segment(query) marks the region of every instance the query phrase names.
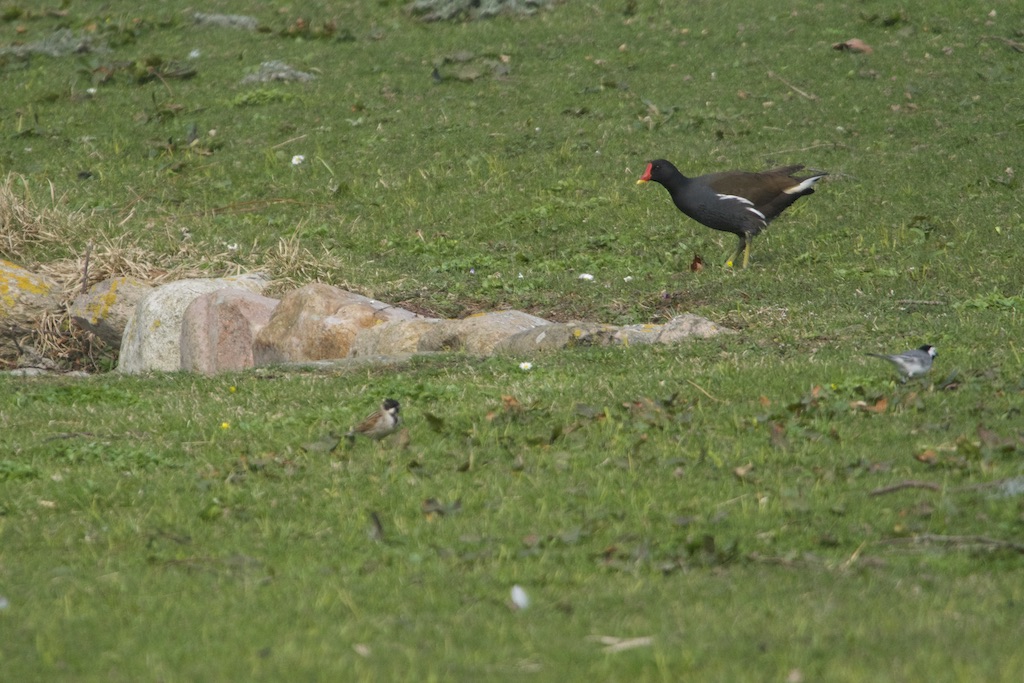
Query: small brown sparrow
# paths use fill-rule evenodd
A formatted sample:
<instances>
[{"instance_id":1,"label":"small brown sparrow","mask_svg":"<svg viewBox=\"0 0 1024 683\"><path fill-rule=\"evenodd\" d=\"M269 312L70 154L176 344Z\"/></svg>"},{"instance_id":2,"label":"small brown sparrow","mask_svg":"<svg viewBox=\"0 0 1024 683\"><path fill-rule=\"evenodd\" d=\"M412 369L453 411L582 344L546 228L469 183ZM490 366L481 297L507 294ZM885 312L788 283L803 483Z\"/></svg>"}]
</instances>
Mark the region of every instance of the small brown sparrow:
<instances>
[{"instance_id":1,"label":"small brown sparrow","mask_svg":"<svg viewBox=\"0 0 1024 683\"><path fill-rule=\"evenodd\" d=\"M391 398L387 398L382 403L380 409L372 413L357 425L349 430L346 436L350 443L354 442L356 436L361 435L376 441L380 440L394 433L400 424L399 409L399 402Z\"/></svg>"}]
</instances>

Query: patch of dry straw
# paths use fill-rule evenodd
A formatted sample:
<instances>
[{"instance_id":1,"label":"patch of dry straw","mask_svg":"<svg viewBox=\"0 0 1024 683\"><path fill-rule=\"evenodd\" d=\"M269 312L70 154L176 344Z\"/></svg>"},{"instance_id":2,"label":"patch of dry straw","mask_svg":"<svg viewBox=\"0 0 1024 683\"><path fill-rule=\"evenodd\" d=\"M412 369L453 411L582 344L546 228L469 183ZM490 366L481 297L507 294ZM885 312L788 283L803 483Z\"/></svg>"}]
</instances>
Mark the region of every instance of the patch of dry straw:
<instances>
[{"instance_id":1,"label":"patch of dry straw","mask_svg":"<svg viewBox=\"0 0 1024 683\"><path fill-rule=\"evenodd\" d=\"M267 293L271 295L304 283L318 280L323 273L342 270L340 259L327 252L315 254L300 244L298 231L268 248L260 248L256 242L247 248L212 248L208 245L193 243L185 233L176 253L159 253L149 248L125 229L133 214L116 224L100 225L97 215L68 209L66 197L58 194L52 182L47 183L45 197L33 192L28 178L10 172L0 183L0 257L45 276L59 284L63 304L59 310L43 316L15 339L0 340L0 365L48 365L56 361L61 367L95 369L104 355L109 359L112 353L102 342L73 324L69 311L73 299L94 284L113 277L129 276L154 285L190 277L217 277L259 271L275 277ZM47 246L80 243L82 234L94 235L82 253L73 257L40 262L35 254L45 250Z\"/></svg>"}]
</instances>

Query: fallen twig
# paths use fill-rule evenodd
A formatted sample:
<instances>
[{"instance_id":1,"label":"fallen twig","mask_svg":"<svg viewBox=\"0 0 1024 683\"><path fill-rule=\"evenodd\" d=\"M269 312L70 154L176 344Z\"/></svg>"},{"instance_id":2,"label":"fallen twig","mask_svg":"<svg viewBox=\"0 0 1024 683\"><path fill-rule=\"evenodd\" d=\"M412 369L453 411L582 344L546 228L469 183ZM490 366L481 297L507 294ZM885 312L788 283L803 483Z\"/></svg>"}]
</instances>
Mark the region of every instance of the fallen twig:
<instances>
[{"instance_id":1,"label":"fallen twig","mask_svg":"<svg viewBox=\"0 0 1024 683\"><path fill-rule=\"evenodd\" d=\"M840 143L832 142L819 142L810 145L783 150L773 153L770 158L796 153L801 153L820 148L845 149L848 147ZM836 174L829 174L833 177L836 177Z\"/></svg>"},{"instance_id":2,"label":"fallen twig","mask_svg":"<svg viewBox=\"0 0 1024 683\"><path fill-rule=\"evenodd\" d=\"M861 543L846 561L842 563L841 568L845 570L849 568L852 564L856 562L860 555L867 542L865 541Z\"/></svg>"},{"instance_id":3,"label":"fallen twig","mask_svg":"<svg viewBox=\"0 0 1024 683\"><path fill-rule=\"evenodd\" d=\"M815 95L805 92L777 74L772 71L768 71L768 76L775 78L783 83L795 92L805 98L812 101L817 101L819 98Z\"/></svg>"},{"instance_id":4,"label":"fallen twig","mask_svg":"<svg viewBox=\"0 0 1024 683\"><path fill-rule=\"evenodd\" d=\"M710 399L717 402L723 402L722 399L719 399L713 396L700 386L691 380L686 380L693 386Z\"/></svg>"},{"instance_id":5,"label":"fallen twig","mask_svg":"<svg viewBox=\"0 0 1024 683\"><path fill-rule=\"evenodd\" d=\"M226 206L216 207L194 212L191 216L205 216L218 215L232 213L246 213L258 211L273 205L282 204L302 205L305 203L289 198L271 198L273 199L252 200L239 202L235 202Z\"/></svg>"},{"instance_id":6,"label":"fallen twig","mask_svg":"<svg viewBox=\"0 0 1024 683\"><path fill-rule=\"evenodd\" d=\"M986 40L995 40L1000 42L1017 52L1024 53L1024 44L1010 39L998 36L987 35L979 37L979 42Z\"/></svg>"},{"instance_id":7,"label":"fallen twig","mask_svg":"<svg viewBox=\"0 0 1024 683\"><path fill-rule=\"evenodd\" d=\"M772 556L766 555L753 551L746 556L749 561L754 562L785 567L793 567L807 563L807 556L794 557L784 556Z\"/></svg>"},{"instance_id":8,"label":"fallen twig","mask_svg":"<svg viewBox=\"0 0 1024 683\"><path fill-rule=\"evenodd\" d=\"M941 490L941 487L936 483L921 481L910 480L900 482L887 486L875 489L868 494L871 496L876 496L883 495L910 488L926 489L936 491Z\"/></svg>"},{"instance_id":9,"label":"fallen twig","mask_svg":"<svg viewBox=\"0 0 1024 683\"><path fill-rule=\"evenodd\" d=\"M982 546L994 550L1005 549L1024 554L1024 543L1009 541L976 535L962 536L954 536L931 534L921 534L912 537L884 539L879 542L888 544L905 543L928 543L958 546Z\"/></svg>"},{"instance_id":10,"label":"fallen twig","mask_svg":"<svg viewBox=\"0 0 1024 683\"><path fill-rule=\"evenodd\" d=\"M648 636L632 638L623 638L612 636L588 636L587 640L598 642L605 646L602 651L609 654L620 652L641 647L651 646L654 641L653 636Z\"/></svg>"},{"instance_id":11,"label":"fallen twig","mask_svg":"<svg viewBox=\"0 0 1024 683\"><path fill-rule=\"evenodd\" d=\"M93 248L93 243L91 240L87 246L84 256L84 261L81 282L81 293L84 294L88 289L88 275L91 252Z\"/></svg>"},{"instance_id":12,"label":"fallen twig","mask_svg":"<svg viewBox=\"0 0 1024 683\"><path fill-rule=\"evenodd\" d=\"M308 134L303 134L298 136L294 137L272 146L270 149L277 149L298 141L300 141L307 137Z\"/></svg>"},{"instance_id":13,"label":"fallen twig","mask_svg":"<svg viewBox=\"0 0 1024 683\"><path fill-rule=\"evenodd\" d=\"M1011 483L1021 479L1020 477L1011 477L998 480L962 486L953 489L954 492L975 491L998 488L1004 487Z\"/></svg>"}]
</instances>

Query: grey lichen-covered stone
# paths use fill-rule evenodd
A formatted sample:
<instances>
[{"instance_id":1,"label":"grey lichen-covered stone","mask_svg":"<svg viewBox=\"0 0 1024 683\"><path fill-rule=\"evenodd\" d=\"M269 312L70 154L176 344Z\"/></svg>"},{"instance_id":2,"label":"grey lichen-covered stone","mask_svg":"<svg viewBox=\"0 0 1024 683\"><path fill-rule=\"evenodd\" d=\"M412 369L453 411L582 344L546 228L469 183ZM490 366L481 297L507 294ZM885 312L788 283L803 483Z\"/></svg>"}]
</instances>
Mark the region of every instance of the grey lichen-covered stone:
<instances>
[{"instance_id":1,"label":"grey lichen-covered stone","mask_svg":"<svg viewBox=\"0 0 1024 683\"><path fill-rule=\"evenodd\" d=\"M10 262L0 259L0 329L13 329L24 326L30 326L45 313L60 310L61 301L59 285L51 279Z\"/></svg>"},{"instance_id":2,"label":"grey lichen-covered stone","mask_svg":"<svg viewBox=\"0 0 1024 683\"><path fill-rule=\"evenodd\" d=\"M615 343L627 346L632 345L647 345L657 343L664 329L664 325L654 324L646 323L648 324L633 324L620 327L613 336Z\"/></svg>"},{"instance_id":3,"label":"grey lichen-covered stone","mask_svg":"<svg viewBox=\"0 0 1024 683\"><path fill-rule=\"evenodd\" d=\"M658 344L674 344L692 338L708 338L723 334L735 334L735 330L723 327L705 318L692 314L684 314L673 318L663 325L663 329L657 339Z\"/></svg>"},{"instance_id":4,"label":"grey lichen-covered stone","mask_svg":"<svg viewBox=\"0 0 1024 683\"><path fill-rule=\"evenodd\" d=\"M478 314L462 319L442 321L426 332L421 338L417 350L421 352L464 351L468 353L480 355L489 355L502 340L526 330L549 324L547 320L524 312L511 310Z\"/></svg>"},{"instance_id":5,"label":"grey lichen-covered stone","mask_svg":"<svg viewBox=\"0 0 1024 683\"><path fill-rule=\"evenodd\" d=\"M733 331L698 316L687 314L675 318L664 324L641 324L622 326L590 322L556 323L535 327L510 336L496 344L493 349L493 353L521 357L531 357L539 353L548 352L567 348L593 346L630 346L678 343L688 338L703 338Z\"/></svg>"},{"instance_id":6,"label":"grey lichen-covered stone","mask_svg":"<svg viewBox=\"0 0 1024 683\"><path fill-rule=\"evenodd\" d=\"M571 323L555 323L544 325L518 333L503 340L494 347L494 353L498 354L531 357L538 353L548 352L567 348L595 346L609 346L620 342L615 339L621 328L609 324L589 322L573 322Z\"/></svg>"},{"instance_id":7,"label":"grey lichen-covered stone","mask_svg":"<svg viewBox=\"0 0 1024 683\"><path fill-rule=\"evenodd\" d=\"M242 84L277 82L306 82L314 80L316 76L309 73L300 71L281 61L274 60L261 63L257 71L244 77L241 81Z\"/></svg>"},{"instance_id":8,"label":"grey lichen-covered stone","mask_svg":"<svg viewBox=\"0 0 1024 683\"><path fill-rule=\"evenodd\" d=\"M418 318L410 320L400 320L388 322L358 331L348 357L387 356L415 353L419 348L421 338L436 325L442 323L442 319L430 318Z\"/></svg>"},{"instance_id":9,"label":"grey lichen-covered stone","mask_svg":"<svg viewBox=\"0 0 1024 683\"><path fill-rule=\"evenodd\" d=\"M223 14L194 12L192 17L197 25L201 25L244 30L255 31L259 26L259 22L255 17L244 15Z\"/></svg>"},{"instance_id":10,"label":"grey lichen-covered stone","mask_svg":"<svg viewBox=\"0 0 1024 683\"><path fill-rule=\"evenodd\" d=\"M37 41L16 44L11 46L0 47L0 57L10 55L21 57L38 54L56 58L72 55L80 55L95 52L109 52L108 48L95 36L86 34L76 34L67 28L61 28Z\"/></svg>"},{"instance_id":11,"label":"grey lichen-covered stone","mask_svg":"<svg viewBox=\"0 0 1024 683\"><path fill-rule=\"evenodd\" d=\"M97 283L75 298L70 308L70 313L75 324L81 328L90 331L110 346L116 349L120 347L124 331L136 305L153 289L152 285L133 277L120 276L107 279Z\"/></svg>"},{"instance_id":12,"label":"grey lichen-covered stone","mask_svg":"<svg viewBox=\"0 0 1024 683\"><path fill-rule=\"evenodd\" d=\"M0 259L0 358L16 358L23 352L15 340L35 327L36 323L45 316L59 311L61 307L60 287L55 281L10 262Z\"/></svg>"},{"instance_id":13,"label":"grey lichen-covered stone","mask_svg":"<svg viewBox=\"0 0 1024 683\"><path fill-rule=\"evenodd\" d=\"M470 19L484 19L503 14L526 15L533 14L539 9L549 7L553 0L415 0L411 6L411 12L425 21L439 21L465 18Z\"/></svg>"}]
</instances>

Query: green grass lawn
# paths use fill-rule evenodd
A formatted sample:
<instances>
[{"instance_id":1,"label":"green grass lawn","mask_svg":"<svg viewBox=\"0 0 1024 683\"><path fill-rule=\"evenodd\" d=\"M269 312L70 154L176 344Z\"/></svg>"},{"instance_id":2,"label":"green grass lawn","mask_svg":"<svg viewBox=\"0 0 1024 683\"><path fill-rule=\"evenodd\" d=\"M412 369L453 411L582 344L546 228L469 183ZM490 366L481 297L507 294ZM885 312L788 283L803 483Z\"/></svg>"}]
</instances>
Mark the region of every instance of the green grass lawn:
<instances>
[{"instance_id":1,"label":"green grass lawn","mask_svg":"<svg viewBox=\"0 0 1024 683\"><path fill-rule=\"evenodd\" d=\"M530 17L424 25L397 3L216 4L206 10L256 16L260 32L192 25L189 5L176 0L144 7L118 0L39 9L12 3L0 15L0 46L30 45L64 27L94 48L64 57L0 52L0 165L41 208L80 215L81 222L3 236L0 257L30 266L79 261L90 245L94 272L116 272L134 259L149 273L188 265L213 275L269 267L280 291L319 279L434 315L455 316L513 306L559 321L660 322L680 312L699 313L740 333L672 348L581 349L532 359L434 356L389 369L265 370L222 376L0 378L0 678L22 681L421 680L1017 681L1023 668L1024 570L1024 342L1024 211L1020 196L1024 14L1014 3L856 3L564 2ZM755 240L750 269L722 269L735 239L686 220L660 188L634 185L648 159L662 156L689 174L799 162L831 175ZM323 449L387 395L401 400L408 438ZM928 379L899 384L890 366L863 354L935 344L940 354ZM241 84L269 59L317 76L309 83ZM834 51L831 45L856 36L874 47L872 55ZM531 598L527 609L511 608L514 584Z\"/></svg>"}]
</instances>

